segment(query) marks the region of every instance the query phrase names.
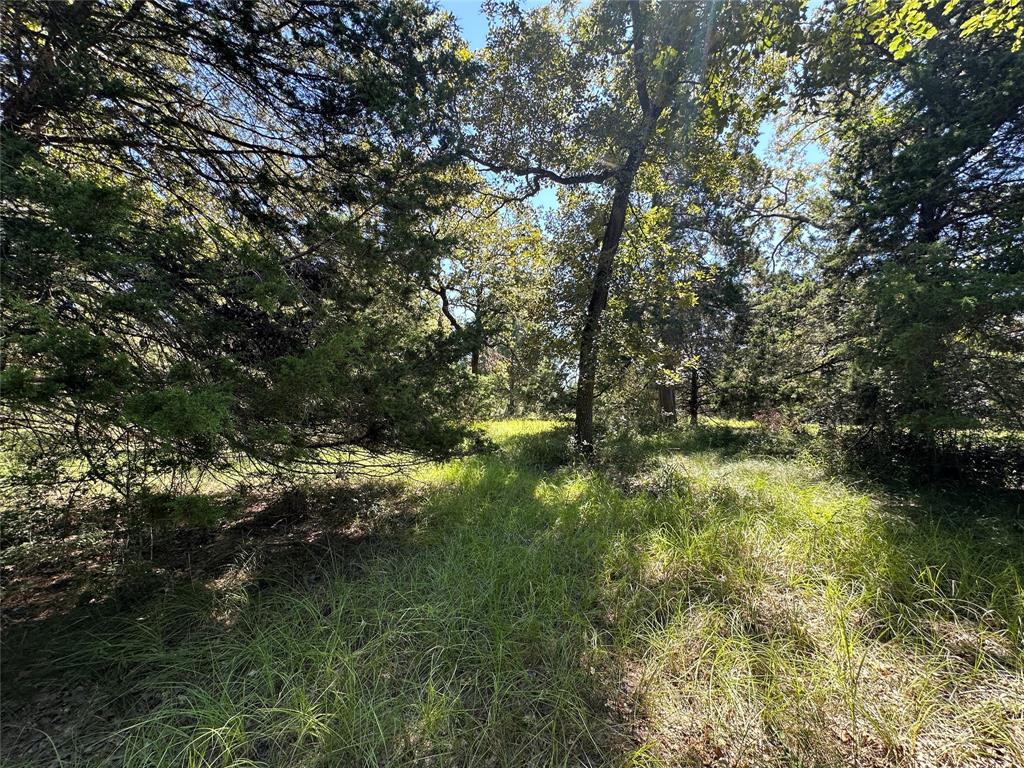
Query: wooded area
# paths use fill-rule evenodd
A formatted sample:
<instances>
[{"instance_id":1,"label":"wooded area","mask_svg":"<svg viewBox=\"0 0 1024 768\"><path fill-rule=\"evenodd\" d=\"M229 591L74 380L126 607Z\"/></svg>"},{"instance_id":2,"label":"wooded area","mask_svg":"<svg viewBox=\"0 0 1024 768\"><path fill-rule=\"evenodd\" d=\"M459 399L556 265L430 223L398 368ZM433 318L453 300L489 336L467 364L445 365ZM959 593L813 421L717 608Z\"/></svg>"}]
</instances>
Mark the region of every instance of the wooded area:
<instances>
[{"instance_id":1,"label":"wooded area","mask_svg":"<svg viewBox=\"0 0 1024 768\"><path fill-rule=\"evenodd\" d=\"M4 765L1018 765L1024 762L1024 6L1019 0L622 0L437 4L426 0L11 0L2 17L2 356L0 360L4 701L0 711ZM486 24L486 43L471 45L465 23Z\"/></svg>"}]
</instances>

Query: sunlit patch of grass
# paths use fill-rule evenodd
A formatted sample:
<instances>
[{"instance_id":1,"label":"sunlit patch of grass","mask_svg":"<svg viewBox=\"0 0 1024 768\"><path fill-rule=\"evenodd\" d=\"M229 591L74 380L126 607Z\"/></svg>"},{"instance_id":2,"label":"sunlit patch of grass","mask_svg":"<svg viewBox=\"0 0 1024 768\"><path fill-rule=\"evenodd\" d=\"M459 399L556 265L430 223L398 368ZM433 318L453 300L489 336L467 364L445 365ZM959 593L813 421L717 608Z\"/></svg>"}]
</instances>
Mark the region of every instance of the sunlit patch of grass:
<instances>
[{"instance_id":1,"label":"sunlit patch of grass","mask_svg":"<svg viewBox=\"0 0 1024 768\"><path fill-rule=\"evenodd\" d=\"M314 571L296 574L269 573L171 591L129 616L81 624L43 665L99 681L122 708L118 725L80 735L79 743L98 742L94 755L117 755L125 766L542 765L908 765L1024 762L1024 680L1022 648L1024 541L1019 525L988 496L967 502L888 494L829 476L814 465L790 459L753 457L701 432L649 437L618 448L624 463L588 468L570 460L567 430L555 422L525 421L488 424L493 452L417 470L405 481L419 513L392 548L355 547L322 559Z\"/></svg>"},{"instance_id":2,"label":"sunlit patch of grass","mask_svg":"<svg viewBox=\"0 0 1024 768\"><path fill-rule=\"evenodd\" d=\"M659 460L641 482L682 509L708 509L709 521L674 532L675 546L653 548L652 556L677 570L678 594L687 595L652 646L660 650L645 678L661 681L646 693L656 701L647 708L660 713L659 740L669 751L681 742L711 740L736 764L864 762L869 764L917 760L924 763L990 758L1008 764L1021 760L1023 682L1021 662L1021 536L1001 529L993 536L967 511L954 527L922 512L912 517L899 501L857 491L804 465L764 460L720 461L699 457ZM696 573L716 578L693 600ZM697 549L712 529L710 548ZM697 551L696 563L680 556Z\"/></svg>"}]
</instances>

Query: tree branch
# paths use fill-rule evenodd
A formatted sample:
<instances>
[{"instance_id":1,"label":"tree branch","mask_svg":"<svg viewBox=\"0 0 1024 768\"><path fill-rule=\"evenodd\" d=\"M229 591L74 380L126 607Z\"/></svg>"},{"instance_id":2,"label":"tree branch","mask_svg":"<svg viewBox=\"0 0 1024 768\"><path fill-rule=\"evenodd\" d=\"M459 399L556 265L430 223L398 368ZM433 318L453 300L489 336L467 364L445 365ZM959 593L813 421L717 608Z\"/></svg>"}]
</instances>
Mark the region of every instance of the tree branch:
<instances>
[{"instance_id":1,"label":"tree branch","mask_svg":"<svg viewBox=\"0 0 1024 768\"><path fill-rule=\"evenodd\" d=\"M472 152L463 151L463 155L468 159L481 166L486 170L498 173L510 173L514 175L525 177L536 193L539 189L539 181L542 179L562 185L575 185L589 183L602 183L616 176L621 171L620 167L603 171L577 174L562 174L539 166L525 165L513 165L490 162Z\"/></svg>"},{"instance_id":2,"label":"tree branch","mask_svg":"<svg viewBox=\"0 0 1024 768\"><path fill-rule=\"evenodd\" d=\"M439 287L436 288L428 283L425 289L441 298L441 309L442 313L450 323L455 331L461 333L463 329L461 325L451 311L449 299L447 293L447 289L443 284L439 283Z\"/></svg>"},{"instance_id":3,"label":"tree branch","mask_svg":"<svg viewBox=\"0 0 1024 768\"><path fill-rule=\"evenodd\" d=\"M643 44L643 30L641 20L640 3L636 0L630 0L629 7L632 26L632 45L634 74L638 98L643 114L648 115L651 110L651 106L647 82L647 76L642 54Z\"/></svg>"}]
</instances>

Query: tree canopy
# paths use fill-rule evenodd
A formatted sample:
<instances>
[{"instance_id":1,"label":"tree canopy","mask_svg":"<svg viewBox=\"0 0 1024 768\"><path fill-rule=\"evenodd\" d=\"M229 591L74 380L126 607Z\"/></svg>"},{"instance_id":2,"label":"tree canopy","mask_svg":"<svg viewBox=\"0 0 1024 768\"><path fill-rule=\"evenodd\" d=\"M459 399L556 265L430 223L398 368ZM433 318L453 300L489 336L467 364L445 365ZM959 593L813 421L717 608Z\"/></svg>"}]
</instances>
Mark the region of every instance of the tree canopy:
<instances>
[{"instance_id":1,"label":"tree canopy","mask_svg":"<svg viewBox=\"0 0 1024 768\"><path fill-rule=\"evenodd\" d=\"M248 464L283 471L332 471L370 455L443 454L460 445L475 414L574 411L576 447L593 457L603 430L676 421L677 393L694 421L709 408L748 415L779 408L795 418L928 437L959 429L1019 430L1024 409L1024 136L1020 5L983 0L834 1L812 13L798 0L692 2L484 3L490 22L486 46L471 52L450 15L418 0L17 1L5 19L3 122L3 391L6 438L36 481L102 480L122 493ZM555 188L558 204L544 213L533 204L539 192Z\"/></svg>"}]
</instances>

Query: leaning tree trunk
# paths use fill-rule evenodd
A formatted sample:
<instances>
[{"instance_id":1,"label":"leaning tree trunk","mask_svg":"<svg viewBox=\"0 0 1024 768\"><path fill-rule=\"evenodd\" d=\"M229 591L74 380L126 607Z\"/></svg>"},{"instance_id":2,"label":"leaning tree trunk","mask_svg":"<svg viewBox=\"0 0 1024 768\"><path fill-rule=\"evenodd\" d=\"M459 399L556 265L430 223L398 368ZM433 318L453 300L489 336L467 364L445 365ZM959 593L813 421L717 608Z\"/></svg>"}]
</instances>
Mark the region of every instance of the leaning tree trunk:
<instances>
[{"instance_id":1,"label":"leaning tree trunk","mask_svg":"<svg viewBox=\"0 0 1024 768\"><path fill-rule=\"evenodd\" d=\"M696 368L690 372L690 391L688 407L690 424L694 426L698 425L699 397L699 374Z\"/></svg>"},{"instance_id":2,"label":"leaning tree trunk","mask_svg":"<svg viewBox=\"0 0 1024 768\"><path fill-rule=\"evenodd\" d=\"M688 57L677 55L674 60L675 64L662 83L659 97L652 102L648 89L647 77L642 60L643 41L642 26L639 22L641 8L639 2L631 2L629 6L634 26L633 48L636 85L643 118L624 164L616 176L616 183L609 215L605 228L594 274L591 294L581 331L579 366L575 419L575 435L578 451L588 457L595 453L593 416L598 344L601 314L606 307L615 259L623 232L629 199L636 175L661 118L669 106ZM675 40L676 50L682 50L682 40Z\"/></svg>"},{"instance_id":3,"label":"leaning tree trunk","mask_svg":"<svg viewBox=\"0 0 1024 768\"><path fill-rule=\"evenodd\" d=\"M610 212L603 236L594 276L591 294L581 332L579 367L575 415L575 434L577 449L583 454L588 456L594 453L593 410L597 363L597 347L601 315L607 304L615 257L621 240L632 185L646 145L645 141L633 148L617 182Z\"/></svg>"}]
</instances>

